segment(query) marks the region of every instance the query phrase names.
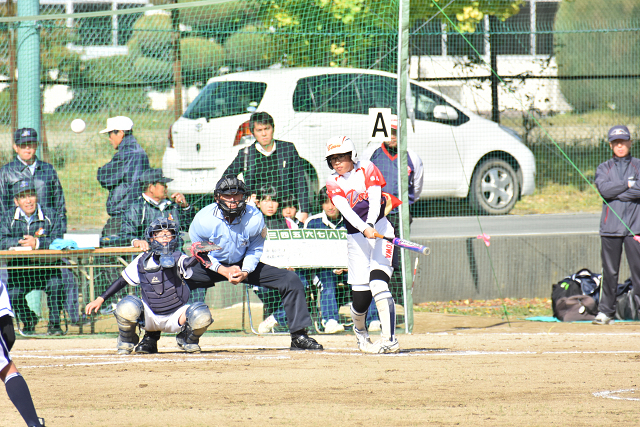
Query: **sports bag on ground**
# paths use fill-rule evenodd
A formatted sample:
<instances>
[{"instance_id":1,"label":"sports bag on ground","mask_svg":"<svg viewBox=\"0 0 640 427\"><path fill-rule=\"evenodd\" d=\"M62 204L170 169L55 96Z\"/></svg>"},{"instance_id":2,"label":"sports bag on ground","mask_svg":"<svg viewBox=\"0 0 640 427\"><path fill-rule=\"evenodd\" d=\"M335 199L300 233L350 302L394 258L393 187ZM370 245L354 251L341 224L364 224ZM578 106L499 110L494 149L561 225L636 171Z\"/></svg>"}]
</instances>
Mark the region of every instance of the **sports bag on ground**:
<instances>
[{"instance_id":1,"label":"sports bag on ground","mask_svg":"<svg viewBox=\"0 0 640 427\"><path fill-rule=\"evenodd\" d=\"M597 313L597 308L599 299L601 275L593 273L588 269L584 268L576 273L566 277L552 286L552 303L553 315L560 320L565 321L588 320L592 320ZM592 299L580 298L567 299L579 296L585 296Z\"/></svg>"}]
</instances>

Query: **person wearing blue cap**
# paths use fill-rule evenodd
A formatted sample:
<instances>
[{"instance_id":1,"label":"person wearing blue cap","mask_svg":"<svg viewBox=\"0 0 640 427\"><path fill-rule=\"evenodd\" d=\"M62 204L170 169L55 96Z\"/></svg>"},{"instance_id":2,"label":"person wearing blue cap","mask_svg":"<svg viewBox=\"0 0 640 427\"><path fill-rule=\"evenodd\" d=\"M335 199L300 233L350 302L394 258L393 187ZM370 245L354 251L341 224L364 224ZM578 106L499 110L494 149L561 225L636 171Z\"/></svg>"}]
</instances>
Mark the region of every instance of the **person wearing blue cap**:
<instances>
[{"instance_id":1,"label":"person wearing blue cap","mask_svg":"<svg viewBox=\"0 0 640 427\"><path fill-rule=\"evenodd\" d=\"M38 135L35 129L27 128L21 128L14 131L14 139L13 148L16 153L15 159L0 168L0 212L13 211L15 207L13 199L12 189L13 185L22 180L31 180L35 187L39 202L43 206L52 209L60 219L64 232L66 232L67 219L65 197L57 173L52 165L39 159L36 154L38 147Z\"/></svg>"},{"instance_id":2,"label":"person wearing blue cap","mask_svg":"<svg viewBox=\"0 0 640 427\"><path fill-rule=\"evenodd\" d=\"M122 217L122 222L118 236L108 240L104 238L102 242L106 246L130 246L138 247L144 251L149 250L149 243L144 237L145 230L155 220L159 218L166 218L175 222L178 227L178 248L182 250L183 240L179 232L186 232L195 214L194 210L188 203L184 195L180 193L172 193L169 197L167 184L174 180L164 176L162 169L148 169L141 174L139 181L142 192L128 207Z\"/></svg>"},{"instance_id":3,"label":"person wearing blue cap","mask_svg":"<svg viewBox=\"0 0 640 427\"><path fill-rule=\"evenodd\" d=\"M632 157L630 153L632 143L630 131L626 126L619 125L611 128L608 133L608 140L614 156L597 167L595 178L595 185L606 203L603 203L600 223L601 253L603 271L601 287L602 291L598 309L599 311L592 323L600 325L613 324L616 310L616 293L623 246L630 267L632 284L640 284L640 242L634 240L634 236L640 234L640 186L636 183L640 174L640 159ZM640 291L640 286L636 286L633 291L637 300Z\"/></svg>"},{"instance_id":4,"label":"person wearing blue cap","mask_svg":"<svg viewBox=\"0 0 640 427\"><path fill-rule=\"evenodd\" d=\"M48 333L52 335L60 335L64 332L60 327L60 313L62 306L64 287L59 266L62 262L42 260L35 258L23 259L15 258L8 261L9 272L8 285L8 292L18 318L23 324L22 330L23 334L33 334L39 317L27 306L26 295L33 290L44 290L47 294L47 304L49 311ZM6 250L13 247L19 247L33 249L47 249L54 239L63 237L61 222L59 218L52 210L42 207L38 202L37 193L33 181L23 180L13 185L13 191L15 208L5 213L0 220L0 250ZM25 269L11 267L27 267Z\"/></svg>"}]
</instances>

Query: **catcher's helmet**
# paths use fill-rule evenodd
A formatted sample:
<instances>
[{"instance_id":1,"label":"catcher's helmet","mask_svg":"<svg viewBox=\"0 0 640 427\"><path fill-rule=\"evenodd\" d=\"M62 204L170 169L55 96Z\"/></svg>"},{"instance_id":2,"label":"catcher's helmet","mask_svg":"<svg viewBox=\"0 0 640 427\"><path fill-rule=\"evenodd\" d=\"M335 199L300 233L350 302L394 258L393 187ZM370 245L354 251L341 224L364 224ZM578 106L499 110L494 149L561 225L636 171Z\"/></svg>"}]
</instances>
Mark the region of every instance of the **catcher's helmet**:
<instances>
[{"instance_id":1,"label":"catcher's helmet","mask_svg":"<svg viewBox=\"0 0 640 427\"><path fill-rule=\"evenodd\" d=\"M178 228L176 223L172 220L165 218L158 218L151 223L147 228L145 232L145 237L149 243L150 247L150 251L152 254L160 256L160 260L163 267L173 267L173 258L171 257L165 260L165 256L173 254L176 250L178 246ZM157 231L168 230L172 233L173 237L171 241L166 246L155 240L154 235ZM171 258L171 265L168 265Z\"/></svg>"},{"instance_id":2,"label":"catcher's helmet","mask_svg":"<svg viewBox=\"0 0 640 427\"><path fill-rule=\"evenodd\" d=\"M244 213L246 208L247 191L243 181L232 175L224 175L218 182L214 191L214 197L220 209L222 210L225 217L234 218L240 216ZM237 204L235 208L231 208L226 202L220 199L220 195L224 195L229 195L242 194L242 199Z\"/></svg>"},{"instance_id":3,"label":"catcher's helmet","mask_svg":"<svg viewBox=\"0 0 640 427\"><path fill-rule=\"evenodd\" d=\"M357 162L357 152L355 146L353 142L349 137L345 136L335 136L337 137L332 137L327 141L326 148L326 153L325 157L328 165L330 169L334 169L329 159L332 155L338 154L351 153L351 159L354 163Z\"/></svg>"}]
</instances>

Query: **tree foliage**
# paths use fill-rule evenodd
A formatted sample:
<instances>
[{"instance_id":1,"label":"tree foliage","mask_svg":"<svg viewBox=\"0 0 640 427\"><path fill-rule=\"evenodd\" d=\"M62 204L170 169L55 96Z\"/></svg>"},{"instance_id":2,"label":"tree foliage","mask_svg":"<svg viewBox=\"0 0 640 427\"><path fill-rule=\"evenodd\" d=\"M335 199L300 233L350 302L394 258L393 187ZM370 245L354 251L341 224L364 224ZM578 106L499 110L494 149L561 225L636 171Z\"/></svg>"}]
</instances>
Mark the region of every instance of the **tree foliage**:
<instances>
[{"instance_id":1,"label":"tree foliage","mask_svg":"<svg viewBox=\"0 0 640 427\"><path fill-rule=\"evenodd\" d=\"M376 68L392 68L396 58L387 53L396 46L398 26L398 2L386 0L270 0L263 3L264 27L276 29L274 36L282 40L278 44L287 48L284 53L288 66L341 66L368 67L379 64ZM447 6L448 0L413 0L410 6L410 18L412 22L427 20L437 15L437 19L449 25L448 16L461 31L473 32L477 23L482 21L486 14L494 15L503 20L519 11L520 0L497 0L455 1ZM446 16L442 15L435 3L445 10ZM389 56L393 57L391 61L380 61Z\"/></svg>"},{"instance_id":2,"label":"tree foliage","mask_svg":"<svg viewBox=\"0 0 640 427\"><path fill-rule=\"evenodd\" d=\"M594 30L607 29L621 29L628 23L640 19L640 4L626 0L592 0L588 2L562 2L556 16L556 29L566 30L555 35L555 53L559 76L581 76L590 75L611 76L640 75L640 35L635 31L614 31L575 32L571 30L589 28ZM628 78L614 79L599 79L560 80L560 89L567 100L579 113L591 110L612 108L625 114L638 114L640 110L640 83L638 79Z\"/></svg>"}]
</instances>

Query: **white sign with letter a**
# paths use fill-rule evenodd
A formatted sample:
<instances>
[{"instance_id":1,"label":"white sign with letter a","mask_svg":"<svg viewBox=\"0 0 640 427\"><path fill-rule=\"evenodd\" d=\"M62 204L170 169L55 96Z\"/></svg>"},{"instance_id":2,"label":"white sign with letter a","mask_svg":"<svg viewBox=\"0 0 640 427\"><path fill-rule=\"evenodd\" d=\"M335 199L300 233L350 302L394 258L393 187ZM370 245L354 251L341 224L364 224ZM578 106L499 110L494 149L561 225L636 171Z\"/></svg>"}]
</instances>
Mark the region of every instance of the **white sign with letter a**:
<instances>
[{"instance_id":1,"label":"white sign with letter a","mask_svg":"<svg viewBox=\"0 0 640 427\"><path fill-rule=\"evenodd\" d=\"M392 116L390 108L369 108L368 129L369 142L381 143L390 140L391 132L391 120Z\"/></svg>"}]
</instances>

